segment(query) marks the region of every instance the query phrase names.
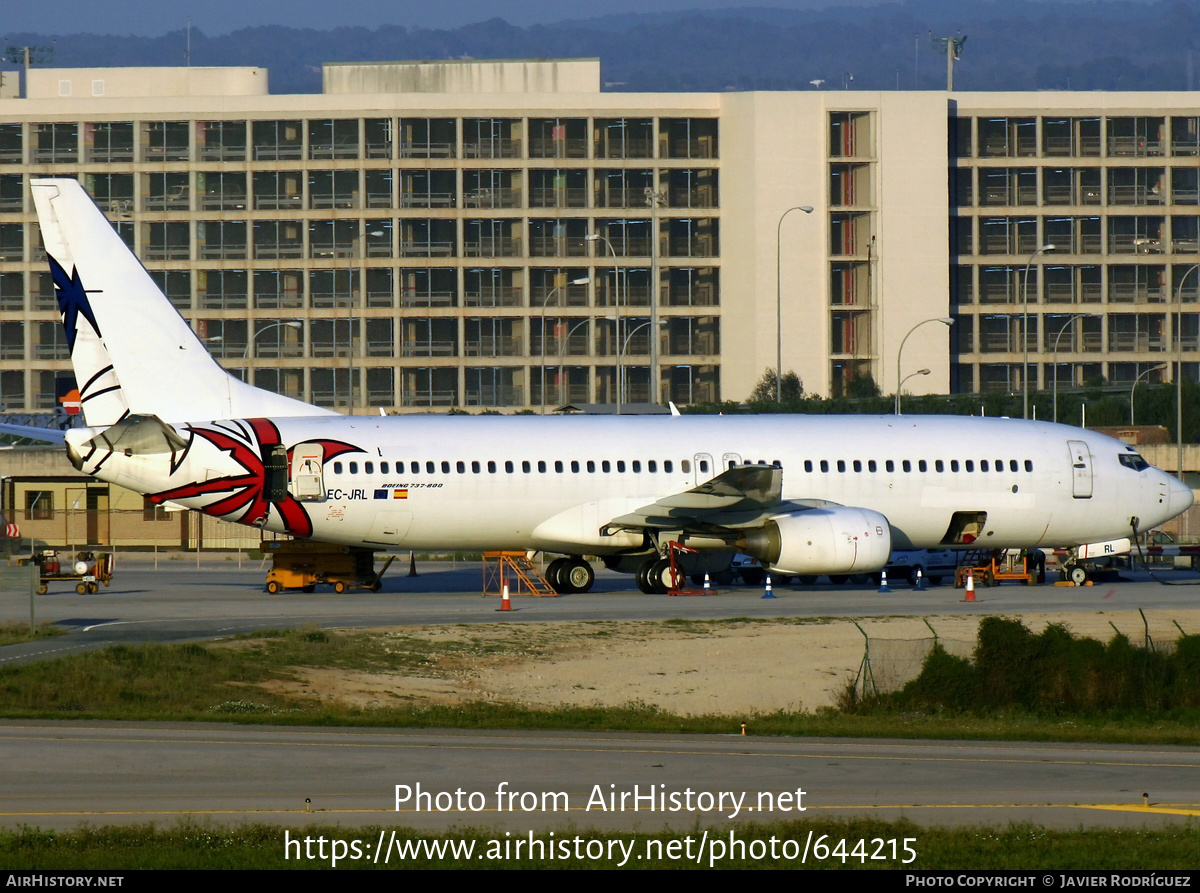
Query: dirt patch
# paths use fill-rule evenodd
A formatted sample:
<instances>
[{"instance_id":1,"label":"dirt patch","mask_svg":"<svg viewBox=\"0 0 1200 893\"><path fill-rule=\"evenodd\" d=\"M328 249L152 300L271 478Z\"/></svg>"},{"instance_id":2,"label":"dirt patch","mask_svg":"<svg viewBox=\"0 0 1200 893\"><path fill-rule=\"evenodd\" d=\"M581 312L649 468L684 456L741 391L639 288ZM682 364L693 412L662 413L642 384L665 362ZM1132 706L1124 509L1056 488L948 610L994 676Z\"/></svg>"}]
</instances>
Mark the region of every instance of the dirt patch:
<instances>
[{"instance_id":1,"label":"dirt patch","mask_svg":"<svg viewBox=\"0 0 1200 893\"><path fill-rule=\"evenodd\" d=\"M456 647L443 653L435 652L419 670L376 672L336 669L293 668L290 679L273 681L264 687L287 696L339 703L366 709L407 704L451 704L481 700L539 707L647 704L677 714L747 715L785 710L814 711L834 704L838 693L858 672L864 658L864 637L849 619L823 621L643 622L473 626L464 628L425 627L370 631L371 635L412 637ZM914 670L935 634L952 651L970 653L979 618L943 615L929 618L929 627L919 618L868 618L857 621L872 639L873 664L882 681ZM1143 623L1136 611L1024 615L1028 628L1039 632L1048 623L1062 623L1077 634L1108 640L1114 625L1139 645L1143 637ZM1173 619L1190 631L1200 629L1200 610L1150 613L1151 634L1157 641L1176 637Z\"/></svg>"}]
</instances>

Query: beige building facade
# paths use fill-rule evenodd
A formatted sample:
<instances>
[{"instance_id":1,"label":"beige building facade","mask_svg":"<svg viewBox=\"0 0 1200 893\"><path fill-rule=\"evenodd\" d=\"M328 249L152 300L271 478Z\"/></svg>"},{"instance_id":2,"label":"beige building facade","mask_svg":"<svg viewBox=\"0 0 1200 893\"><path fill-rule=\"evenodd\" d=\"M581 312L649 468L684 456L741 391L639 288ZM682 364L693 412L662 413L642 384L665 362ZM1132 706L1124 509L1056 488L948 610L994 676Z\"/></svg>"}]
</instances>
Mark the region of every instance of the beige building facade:
<instances>
[{"instance_id":1,"label":"beige building facade","mask_svg":"<svg viewBox=\"0 0 1200 893\"><path fill-rule=\"evenodd\" d=\"M1025 349L1039 385L1172 377L1174 352L1182 347L1185 376L1197 374L1197 314L1183 312L1180 342L1174 318L1197 300L1197 132L1200 104L1185 94L964 94L881 92L634 94L602 92L597 59L326 65L321 95L270 95L264 69L33 69L23 98L0 98L0 402L10 410L50 409L70 368L27 186L32 176L79 176L182 314L226 367L265 388L354 412L544 411L566 403L702 402L745 398L766 369L795 370L809 394L836 395L867 374L886 392L930 393L1020 388Z\"/></svg>"}]
</instances>

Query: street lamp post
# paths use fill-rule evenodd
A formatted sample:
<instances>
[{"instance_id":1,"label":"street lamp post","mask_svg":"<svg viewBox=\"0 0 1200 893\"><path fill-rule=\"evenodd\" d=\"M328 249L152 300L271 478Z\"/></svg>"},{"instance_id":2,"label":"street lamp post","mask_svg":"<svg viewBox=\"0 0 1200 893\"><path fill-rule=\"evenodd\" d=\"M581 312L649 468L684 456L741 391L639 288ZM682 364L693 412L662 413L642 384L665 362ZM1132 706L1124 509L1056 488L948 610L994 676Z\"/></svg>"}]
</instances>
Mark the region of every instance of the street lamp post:
<instances>
[{"instance_id":1,"label":"street lamp post","mask_svg":"<svg viewBox=\"0 0 1200 893\"><path fill-rule=\"evenodd\" d=\"M938 318L930 318L919 322L910 328L902 340L897 353L897 384L894 413L899 416L901 409L901 394L903 381L907 381L907 377L902 378L901 362L902 354L906 341L918 328L929 323L940 323L948 327L954 325L955 321L952 317L940 317ZM915 374L928 374L929 370L924 370L924 373Z\"/></svg>"},{"instance_id":2,"label":"street lamp post","mask_svg":"<svg viewBox=\"0 0 1200 893\"><path fill-rule=\"evenodd\" d=\"M782 277L781 266L781 230L784 219L793 211L802 211L806 214L811 214L815 208L806 205L791 207L784 211L777 224L777 372L776 391L777 403L782 403L782 292L781 281Z\"/></svg>"},{"instance_id":3,"label":"street lamp post","mask_svg":"<svg viewBox=\"0 0 1200 893\"><path fill-rule=\"evenodd\" d=\"M251 350L259 337L264 333L274 328L289 327L295 330L302 330L303 324L297 320L279 320L262 327L254 329L247 343L242 360L241 369L243 380L248 382L248 361Z\"/></svg>"},{"instance_id":4,"label":"street lamp post","mask_svg":"<svg viewBox=\"0 0 1200 893\"><path fill-rule=\"evenodd\" d=\"M1057 353L1060 338L1075 320L1082 318L1094 318L1098 315L1091 313L1081 313L1070 316L1058 332L1055 338L1052 351L1052 421L1057 423Z\"/></svg>"},{"instance_id":5,"label":"street lamp post","mask_svg":"<svg viewBox=\"0 0 1200 893\"><path fill-rule=\"evenodd\" d=\"M1166 368L1168 364L1163 363L1151 367L1145 370L1136 377L1130 393L1130 426L1135 425L1134 404L1134 396L1138 383L1152 372Z\"/></svg>"},{"instance_id":6,"label":"street lamp post","mask_svg":"<svg viewBox=\"0 0 1200 893\"><path fill-rule=\"evenodd\" d=\"M592 321L589 319L584 319L577 323L568 330L559 346L559 357L560 361L559 366L560 371L559 402L561 406L566 403L563 397L563 387L562 380L564 377L562 373L563 361L565 354L565 348L572 334L581 327L588 325Z\"/></svg>"},{"instance_id":7,"label":"street lamp post","mask_svg":"<svg viewBox=\"0 0 1200 893\"><path fill-rule=\"evenodd\" d=\"M1023 394L1023 419L1029 419L1028 398L1028 275L1033 262L1037 255L1043 253L1055 250L1055 244L1047 243L1040 246L1031 254L1024 271L1023 288L1023 315L1022 330L1023 352L1022 384Z\"/></svg>"},{"instance_id":8,"label":"street lamp post","mask_svg":"<svg viewBox=\"0 0 1200 893\"><path fill-rule=\"evenodd\" d=\"M622 361L619 271L616 252L611 243L607 238L596 233L592 233L585 236L585 241L603 241L612 255L614 266L614 293L616 341L617 345L615 394L616 398L616 414L621 415L622 397Z\"/></svg>"},{"instance_id":9,"label":"street lamp post","mask_svg":"<svg viewBox=\"0 0 1200 893\"><path fill-rule=\"evenodd\" d=\"M365 232L352 238L349 265L349 277L350 299L348 305L348 370L349 374L348 389L348 402L347 415L353 415L355 407L354 329L355 328L354 305L357 295L354 286L353 276L355 269L355 259L365 260L362 244L367 235L378 238L384 236L385 232L381 230L374 230ZM365 263L362 278L365 287ZM336 303L336 281L334 285Z\"/></svg>"},{"instance_id":10,"label":"street lamp post","mask_svg":"<svg viewBox=\"0 0 1200 893\"><path fill-rule=\"evenodd\" d=\"M545 313L550 298L564 287L564 285L557 285L549 291L544 300L541 309L541 355L542 359L540 381L541 379L541 388L542 414L545 414L546 397L545 392L545 359L546 355L545 346L546 335L545 324ZM583 277L564 284L575 285L584 285L590 282L590 277Z\"/></svg>"},{"instance_id":11,"label":"street lamp post","mask_svg":"<svg viewBox=\"0 0 1200 893\"><path fill-rule=\"evenodd\" d=\"M655 330L651 334L651 341L652 345L657 339L657 327L667 324L667 320L658 321L650 320L636 326L631 330L627 332L622 344L622 353L625 353L632 338L636 333L645 328L655 326Z\"/></svg>"},{"instance_id":12,"label":"street lamp post","mask_svg":"<svg viewBox=\"0 0 1200 893\"><path fill-rule=\"evenodd\" d=\"M666 207L667 197L665 192L646 187L645 192L645 201L651 212L651 261L650 298L651 321L656 322L658 317L659 265L658 251L659 233L658 211L660 207ZM660 381L659 366L659 355L657 339L652 339L650 365L651 389L651 402L657 404L659 400Z\"/></svg>"},{"instance_id":13,"label":"street lamp post","mask_svg":"<svg viewBox=\"0 0 1200 893\"><path fill-rule=\"evenodd\" d=\"M1177 317L1175 334L1177 351L1176 378L1177 426L1177 471L1180 481L1184 480L1183 463L1182 401L1182 293L1183 285L1189 275L1200 268L1200 263L1190 267L1181 278L1176 290Z\"/></svg>"}]
</instances>

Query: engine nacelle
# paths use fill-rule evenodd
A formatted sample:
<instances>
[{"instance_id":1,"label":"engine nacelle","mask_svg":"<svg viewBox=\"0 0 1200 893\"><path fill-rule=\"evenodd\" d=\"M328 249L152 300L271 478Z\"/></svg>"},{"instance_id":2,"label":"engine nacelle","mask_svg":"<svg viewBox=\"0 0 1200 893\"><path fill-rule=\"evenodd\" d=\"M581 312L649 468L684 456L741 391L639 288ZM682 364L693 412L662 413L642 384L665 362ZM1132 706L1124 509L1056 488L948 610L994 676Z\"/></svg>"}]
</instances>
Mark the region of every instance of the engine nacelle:
<instances>
[{"instance_id":1,"label":"engine nacelle","mask_svg":"<svg viewBox=\"0 0 1200 893\"><path fill-rule=\"evenodd\" d=\"M887 564L891 551L891 531L887 519L880 513L864 508L841 506L826 506L777 515L768 519L761 528L749 531L738 542L738 548L777 571L800 575L866 573L880 570Z\"/></svg>"}]
</instances>

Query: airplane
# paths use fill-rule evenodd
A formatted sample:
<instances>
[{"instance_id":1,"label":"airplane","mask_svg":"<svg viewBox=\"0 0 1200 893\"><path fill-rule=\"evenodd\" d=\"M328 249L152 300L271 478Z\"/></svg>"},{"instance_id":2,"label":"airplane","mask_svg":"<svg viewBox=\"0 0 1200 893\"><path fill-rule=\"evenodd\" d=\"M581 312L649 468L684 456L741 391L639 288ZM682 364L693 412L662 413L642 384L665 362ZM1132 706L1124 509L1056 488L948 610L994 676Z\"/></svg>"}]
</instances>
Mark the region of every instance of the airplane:
<instances>
[{"instance_id":1,"label":"airplane","mask_svg":"<svg viewBox=\"0 0 1200 893\"><path fill-rule=\"evenodd\" d=\"M751 555L776 575L859 574L882 570L894 548L1071 547L1129 536L1164 523L1192 505L1192 491L1114 438L1064 425L1010 419L943 416L472 416L432 415L346 416L250 386L225 372L154 283L77 180L33 179L32 190L87 425L65 432L65 447L75 468L163 503L294 537L374 548L513 550L559 555L546 568L547 581L559 592L587 592L595 575L585 556L599 556L609 568L634 573L642 592L664 592L677 585L667 551L681 543L685 574L726 568L736 551Z\"/></svg>"}]
</instances>

